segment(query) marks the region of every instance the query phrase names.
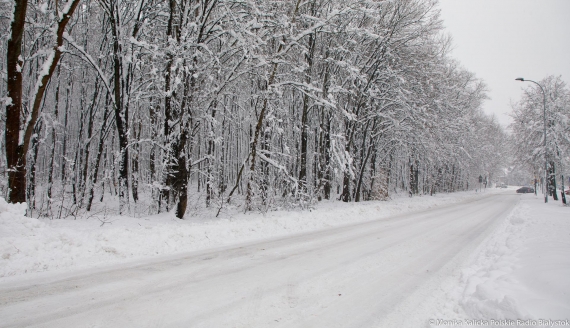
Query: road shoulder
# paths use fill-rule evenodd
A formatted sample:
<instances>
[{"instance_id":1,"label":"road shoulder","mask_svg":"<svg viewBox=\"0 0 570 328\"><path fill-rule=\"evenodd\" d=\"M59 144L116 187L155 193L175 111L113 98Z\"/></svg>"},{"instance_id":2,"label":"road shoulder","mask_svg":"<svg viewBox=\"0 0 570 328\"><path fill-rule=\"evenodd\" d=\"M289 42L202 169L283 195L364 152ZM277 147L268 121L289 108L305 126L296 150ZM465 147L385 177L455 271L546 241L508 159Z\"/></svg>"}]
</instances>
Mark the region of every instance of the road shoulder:
<instances>
[{"instance_id":1,"label":"road shoulder","mask_svg":"<svg viewBox=\"0 0 570 328\"><path fill-rule=\"evenodd\" d=\"M506 326L512 323L516 326L543 326L552 324L547 320L567 320L570 312L570 256L570 208L562 206L560 202L543 203L543 197L531 195L521 195L520 202L510 214L496 229L467 262L467 266L463 269L454 286L448 286L445 302L441 302L441 307L431 319L442 320L431 325L437 326L447 322L459 327L469 327L477 323L482 326Z\"/></svg>"}]
</instances>

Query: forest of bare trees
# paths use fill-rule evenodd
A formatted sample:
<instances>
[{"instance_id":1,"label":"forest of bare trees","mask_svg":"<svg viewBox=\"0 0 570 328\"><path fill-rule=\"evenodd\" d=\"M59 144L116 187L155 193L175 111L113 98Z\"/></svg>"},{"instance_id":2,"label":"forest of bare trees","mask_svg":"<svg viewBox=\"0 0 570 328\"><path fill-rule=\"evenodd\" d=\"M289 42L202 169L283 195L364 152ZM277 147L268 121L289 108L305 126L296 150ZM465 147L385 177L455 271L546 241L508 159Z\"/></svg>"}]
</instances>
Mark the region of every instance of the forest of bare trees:
<instances>
[{"instance_id":1,"label":"forest of bare trees","mask_svg":"<svg viewBox=\"0 0 570 328\"><path fill-rule=\"evenodd\" d=\"M435 0L357 1L324 0L68 0L0 0L0 52L4 59L0 63L0 94L4 109L0 124L5 135L0 144L0 193L11 202L28 202L28 215L58 218L103 208L127 215L146 215L173 210L180 219L193 207L210 207L217 214L230 206L245 211L265 211L277 208L305 208L327 198L347 202L386 199L395 193L426 194L473 189L480 175L492 178L505 166L501 156L508 139L498 123L482 111L486 85L448 56L451 41L444 35Z\"/></svg>"}]
</instances>

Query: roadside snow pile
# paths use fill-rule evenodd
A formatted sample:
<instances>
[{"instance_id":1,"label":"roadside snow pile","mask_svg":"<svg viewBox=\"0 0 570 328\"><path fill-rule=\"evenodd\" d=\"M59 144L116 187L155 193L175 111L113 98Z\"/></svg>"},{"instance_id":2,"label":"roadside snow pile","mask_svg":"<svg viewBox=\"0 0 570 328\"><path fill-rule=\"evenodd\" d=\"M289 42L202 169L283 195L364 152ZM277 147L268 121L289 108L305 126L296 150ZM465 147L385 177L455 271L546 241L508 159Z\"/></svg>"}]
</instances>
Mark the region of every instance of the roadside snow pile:
<instances>
[{"instance_id":1,"label":"roadside snow pile","mask_svg":"<svg viewBox=\"0 0 570 328\"><path fill-rule=\"evenodd\" d=\"M81 237L73 233L68 234L63 230L53 229L40 220L26 217L26 204L9 204L1 197L0 200L0 277L20 273L44 271L53 268L69 266L73 264L73 257L58 256L62 253L71 253L73 249L81 245Z\"/></svg>"},{"instance_id":2,"label":"roadside snow pile","mask_svg":"<svg viewBox=\"0 0 570 328\"><path fill-rule=\"evenodd\" d=\"M344 203L336 201L320 202L317 209L302 211L277 211L264 214L256 213L225 213L225 218L203 217L189 217L184 220L176 219L173 213L165 213L142 218L135 218L123 216L92 216L88 218L51 220L24 217L25 205L11 205L0 199L0 277L5 277L37 272L82 268L101 264L122 262L137 258L186 252L226 245L312 231L364 221L466 201L501 191L491 189L485 193L465 192L416 197L404 197L384 202Z\"/></svg>"},{"instance_id":3,"label":"roadside snow pile","mask_svg":"<svg viewBox=\"0 0 570 328\"><path fill-rule=\"evenodd\" d=\"M482 247L470 266L463 270L459 289L463 289L459 302L467 316L474 319L489 320L521 320L528 326L544 326L544 320L566 320L570 311L570 240L570 208L561 206L561 201L545 204L541 196L523 195L520 204L498 228ZM461 312L456 309L454 314Z\"/></svg>"},{"instance_id":4,"label":"roadside snow pile","mask_svg":"<svg viewBox=\"0 0 570 328\"><path fill-rule=\"evenodd\" d=\"M486 249L480 253L475 264L463 270L462 279L465 284L464 297L461 304L468 315L473 318L480 319L496 318L501 319L523 319L528 318L528 314L521 309L514 294L520 291L523 287L512 274L516 267L522 248L525 247L524 241L521 237L529 221L529 206L526 202L517 207L501 225L488 242Z\"/></svg>"}]
</instances>

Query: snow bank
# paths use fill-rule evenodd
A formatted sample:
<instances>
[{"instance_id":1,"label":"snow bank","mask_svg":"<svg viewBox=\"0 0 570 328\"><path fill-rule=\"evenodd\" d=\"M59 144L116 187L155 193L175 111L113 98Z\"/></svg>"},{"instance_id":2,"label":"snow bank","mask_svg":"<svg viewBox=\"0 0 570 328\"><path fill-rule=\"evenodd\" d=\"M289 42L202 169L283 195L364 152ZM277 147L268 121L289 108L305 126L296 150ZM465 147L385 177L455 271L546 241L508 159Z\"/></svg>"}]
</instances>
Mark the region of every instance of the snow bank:
<instances>
[{"instance_id":1,"label":"snow bank","mask_svg":"<svg viewBox=\"0 0 570 328\"><path fill-rule=\"evenodd\" d=\"M470 319L480 319L487 326L506 326L492 324L491 320L504 320L508 324L513 323L517 326L548 326L548 320L567 320L570 313L570 237L570 207L563 207L560 201L555 202L551 199L546 205L542 196L522 195L520 203L479 248L462 271L458 284L448 292L448 301L439 317L461 320L464 324L456 326L469 327L465 323Z\"/></svg>"},{"instance_id":2,"label":"snow bank","mask_svg":"<svg viewBox=\"0 0 570 328\"><path fill-rule=\"evenodd\" d=\"M530 218L528 213L529 207L527 203L521 203L500 226L497 231L488 241L483 251L479 253L478 257L474 264L462 271L462 280L465 285L464 294L461 304L468 315L476 319L529 319L528 313L522 309L518 303L518 299L514 294L525 293L521 289L525 288L516 278L513 274L519 260L521 250L525 245L525 241L521 238Z\"/></svg>"},{"instance_id":3,"label":"snow bank","mask_svg":"<svg viewBox=\"0 0 570 328\"><path fill-rule=\"evenodd\" d=\"M0 277L5 277L37 272L75 269L145 257L186 252L226 245L312 231L414 211L455 203L484 196L486 193L463 192L451 194L440 194L433 196L405 197L383 202L347 203L329 201L320 203L317 209L301 211L277 211L264 214L256 213L225 213L225 218L201 217L191 217L185 220L176 219L172 212L142 218L96 215L88 218L51 220L47 219L35 219L24 217L25 205L11 205L0 198ZM501 190L489 189L486 194Z\"/></svg>"}]
</instances>

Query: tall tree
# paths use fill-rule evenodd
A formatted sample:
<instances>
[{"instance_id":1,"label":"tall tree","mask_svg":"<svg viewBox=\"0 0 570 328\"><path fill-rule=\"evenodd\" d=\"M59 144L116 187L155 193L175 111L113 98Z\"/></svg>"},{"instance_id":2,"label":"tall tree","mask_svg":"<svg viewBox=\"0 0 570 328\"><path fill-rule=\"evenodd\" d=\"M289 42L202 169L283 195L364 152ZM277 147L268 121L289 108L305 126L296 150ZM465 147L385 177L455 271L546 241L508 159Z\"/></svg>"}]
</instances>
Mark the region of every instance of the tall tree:
<instances>
[{"instance_id":1,"label":"tall tree","mask_svg":"<svg viewBox=\"0 0 570 328\"><path fill-rule=\"evenodd\" d=\"M6 108L6 126L5 135L9 182L9 201L13 203L26 201L25 193L26 185L26 159L37 120L40 114L40 110L49 81L58 65L63 52L63 36L66 27L80 0L70 0L58 15L50 44L51 48L47 50L47 55L38 73L37 81L33 90L30 107L27 117L22 121L21 112L22 114L23 80L22 73L24 62L22 55L22 40L25 29L25 25L27 6L27 0L16 0L13 19L11 25L12 32L7 48L7 67L8 74L7 87L9 102Z\"/></svg>"}]
</instances>

